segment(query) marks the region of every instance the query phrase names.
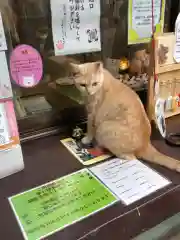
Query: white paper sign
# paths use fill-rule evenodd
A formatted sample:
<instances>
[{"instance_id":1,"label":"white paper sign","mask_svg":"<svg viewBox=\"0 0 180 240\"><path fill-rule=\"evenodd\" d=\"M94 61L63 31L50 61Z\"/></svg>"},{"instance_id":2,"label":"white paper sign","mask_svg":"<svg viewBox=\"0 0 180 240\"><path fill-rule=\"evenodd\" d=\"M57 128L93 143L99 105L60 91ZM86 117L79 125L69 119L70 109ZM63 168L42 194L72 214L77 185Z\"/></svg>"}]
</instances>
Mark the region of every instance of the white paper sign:
<instances>
[{"instance_id":1,"label":"white paper sign","mask_svg":"<svg viewBox=\"0 0 180 240\"><path fill-rule=\"evenodd\" d=\"M3 144L9 143L10 139L9 132L8 121L7 119L5 107L3 103L0 103L0 145L5 145Z\"/></svg>"},{"instance_id":2,"label":"white paper sign","mask_svg":"<svg viewBox=\"0 0 180 240\"><path fill-rule=\"evenodd\" d=\"M25 87L30 87L34 86L35 82L34 76L33 75L31 76L24 76L23 79L23 83Z\"/></svg>"},{"instance_id":3,"label":"white paper sign","mask_svg":"<svg viewBox=\"0 0 180 240\"><path fill-rule=\"evenodd\" d=\"M54 45L55 55L64 55L81 53L90 52L101 51L100 26L100 0L51 0L52 29Z\"/></svg>"},{"instance_id":4,"label":"white paper sign","mask_svg":"<svg viewBox=\"0 0 180 240\"><path fill-rule=\"evenodd\" d=\"M148 38L152 36L152 0L133 0L132 3L132 27L136 32L138 34L139 38ZM161 12L161 0L154 0L154 26L155 26L160 22Z\"/></svg>"},{"instance_id":5,"label":"white paper sign","mask_svg":"<svg viewBox=\"0 0 180 240\"><path fill-rule=\"evenodd\" d=\"M2 18L1 12L0 14L0 51L4 51L7 50L6 38L5 35L3 23Z\"/></svg>"},{"instance_id":6,"label":"white paper sign","mask_svg":"<svg viewBox=\"0 0 180 240\"><path fill-rule=\"evenodd\" d=\"M0 52L0 99L7 98L11 98L13 96L12 92L11 83L9 75L9 71L8 69L6 57L5 52Z\"/></svg>"},{"instance_id":7,"label":"white paper sign","mask_svg":"<svg viewBox=\"0 0 180 240\"><path fill-rule=\"evenodd\" d=\"M139 161L137 160L127 161L123 161L117 158L116 158L90 168L91 171L121 200L127 205L131 204L136 201L170 184L170 181L164 178L156 172Z\"/></svg>"},{"instance_id":8,"label":"white paper sign","mask_svg":"<svg viewBox=\"0 0 180 240\"><path fill-rule=\"evenodd\" d=\"M179 14L176 20L175 27L175 41L176 39L174 50L174 58L177 63L180 63L180 14Z\"/></svg>"}]
</instances>

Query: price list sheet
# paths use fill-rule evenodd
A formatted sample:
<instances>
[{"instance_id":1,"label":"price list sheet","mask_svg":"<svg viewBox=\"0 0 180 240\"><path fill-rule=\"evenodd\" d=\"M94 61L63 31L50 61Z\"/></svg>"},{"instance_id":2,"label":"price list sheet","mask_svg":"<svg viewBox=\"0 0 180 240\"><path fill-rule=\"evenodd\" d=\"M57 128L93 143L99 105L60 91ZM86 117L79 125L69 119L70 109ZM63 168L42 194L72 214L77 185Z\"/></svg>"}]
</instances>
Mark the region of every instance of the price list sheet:
<instances>
[{"instance_id":1,"label":"price list sheet","mask_svg":"<svg viewBox=\"0 0 180 240\"><path fill-rule=\"evenodd\" d=\"M155 171L145 165L138 160L126 161L116 158L111 160L90 168L93 174L95 174L117 197L126 205L132 204L134 202L170 184L170 181L166 179L159 174Z\"/></svg>"}]
</instances>

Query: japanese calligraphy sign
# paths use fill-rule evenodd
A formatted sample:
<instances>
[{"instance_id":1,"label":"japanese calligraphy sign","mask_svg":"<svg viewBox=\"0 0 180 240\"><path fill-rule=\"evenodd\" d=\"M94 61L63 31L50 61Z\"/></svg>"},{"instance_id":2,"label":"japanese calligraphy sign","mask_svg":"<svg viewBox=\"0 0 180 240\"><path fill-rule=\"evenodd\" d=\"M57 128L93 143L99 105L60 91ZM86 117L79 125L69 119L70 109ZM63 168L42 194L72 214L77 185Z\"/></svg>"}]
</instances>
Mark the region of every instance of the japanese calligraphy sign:
<instances>
[{"instance_id":1,"label":"japanese calligraphy sign","mask_svg":"<svg viewBox=\"0 0 180 240\"><path fill-rule=\"evenodd\" d=\"M60 230L108 206L117 201L117 198L87 169L84 169L36 188L19 194L12 197L9 200L19 224L25 239L28 240L39 240Z\"/></svg>"},{"instance_id":2,"label":"japanese calligraphy sign","mask_svg":"<svg viewBox=\"0 0 180 240\"><path fill-rule=\"evenodd\" d=\"M100 0L51 0L52 29L54 45L55 55L65 55L81 53L90 52L101 51L100 26Z\"/></svg>"}]
</instances>

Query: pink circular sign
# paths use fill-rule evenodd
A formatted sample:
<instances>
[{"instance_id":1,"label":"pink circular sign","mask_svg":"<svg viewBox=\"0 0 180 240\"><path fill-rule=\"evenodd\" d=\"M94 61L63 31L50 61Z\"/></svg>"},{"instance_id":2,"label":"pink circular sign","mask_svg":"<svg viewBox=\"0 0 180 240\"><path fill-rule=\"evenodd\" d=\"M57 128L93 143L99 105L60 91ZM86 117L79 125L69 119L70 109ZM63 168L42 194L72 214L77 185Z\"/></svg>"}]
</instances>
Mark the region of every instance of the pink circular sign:
<instances>
[{"instance_id":1,"label":"pink circular sign","mask_svg":"<svg viewBox=\"0 0 180 240\"><path fill-rule=\"evenodd\" d=\"M40 55L37 50L32 47L28 45L18 45L13 51L10 58L10 70L12 78L19 86L27 88L35 86L38 84L42 77L43 71L43 66L42 59Z\"/></svg>"}]
</instances>

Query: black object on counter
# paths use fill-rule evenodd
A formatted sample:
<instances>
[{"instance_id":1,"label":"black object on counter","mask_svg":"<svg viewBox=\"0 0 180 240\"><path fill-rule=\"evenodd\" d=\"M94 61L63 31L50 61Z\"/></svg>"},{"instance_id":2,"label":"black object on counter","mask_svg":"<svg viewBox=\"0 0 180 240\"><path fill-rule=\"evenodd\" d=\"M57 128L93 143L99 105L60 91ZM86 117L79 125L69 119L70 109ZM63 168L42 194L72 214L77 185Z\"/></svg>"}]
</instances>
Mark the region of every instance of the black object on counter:
<instances>
[{"instance_id":1,"label":"black object on counter","mask_svg":"<svg viewBox=\"0 0 180 240\"><path fill-rule=\"evenodd\" d=\"M171 146L178 147L180 146L180 133L170 133L170 135L169 133L165 139L166 143L167 144Z\"/></svg>"},{"instance_id":2,"label":"black object on counter","mask_svg":"<svg viewBox=\"0 0 180 240\"><path fill-rule=\"evenodd\" d=\"M77 126L73 129L72 134L72 138L76 140L77 141L81 140L83 138L84 134L82 129Z\"/></svg>"}]
</instances>

